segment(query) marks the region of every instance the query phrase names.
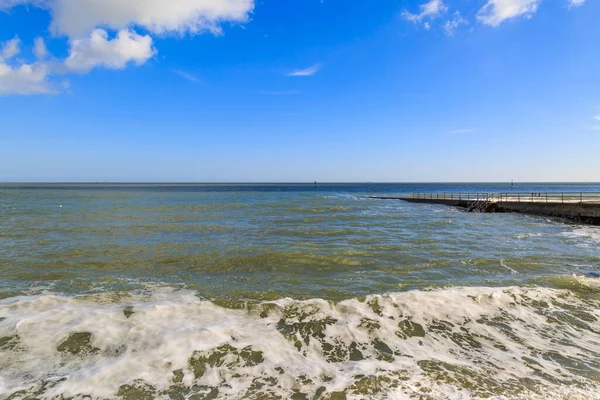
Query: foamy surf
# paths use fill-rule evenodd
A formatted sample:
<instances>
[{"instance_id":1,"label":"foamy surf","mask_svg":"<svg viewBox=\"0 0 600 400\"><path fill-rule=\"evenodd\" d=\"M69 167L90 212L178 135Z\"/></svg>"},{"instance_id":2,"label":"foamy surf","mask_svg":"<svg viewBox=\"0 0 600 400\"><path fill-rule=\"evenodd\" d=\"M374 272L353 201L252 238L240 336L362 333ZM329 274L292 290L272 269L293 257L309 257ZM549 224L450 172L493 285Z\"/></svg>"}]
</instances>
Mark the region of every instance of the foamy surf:
<instances>
[{"instance_id":1,"label":"foamy surf","mask_svg":"<svg viewBox=\"0 0 600 400\"><path fill-rule=\"evenodd\" d=\"M118 296L107 294L77 298L48 294L0 301L0 397L15 399L35 398L48 399L70 398L183 399L409 399L416 398L451 399L484 398L563 399L592 398L600 392L600 302L568 291L537 287L525 288L486 288L481 287L407 292L349 300L336 303L318 299L307 301L282 300L250 305L243 309L226 309L186 291L157 291L148 296Z\"/></svg>"},{"instance_id":2,"label":"foamy surf","mask_svg":"<svg viewBox=\"0 0 600 400\"><path fill-rule=\"evenodd\" d=\"M576 240L580 246L597 246L600 242L600 228L591 226L585 226L581 227L575 227L570 231L562 233L563 235L570 239Z\"/></svg>"}]
</instances>

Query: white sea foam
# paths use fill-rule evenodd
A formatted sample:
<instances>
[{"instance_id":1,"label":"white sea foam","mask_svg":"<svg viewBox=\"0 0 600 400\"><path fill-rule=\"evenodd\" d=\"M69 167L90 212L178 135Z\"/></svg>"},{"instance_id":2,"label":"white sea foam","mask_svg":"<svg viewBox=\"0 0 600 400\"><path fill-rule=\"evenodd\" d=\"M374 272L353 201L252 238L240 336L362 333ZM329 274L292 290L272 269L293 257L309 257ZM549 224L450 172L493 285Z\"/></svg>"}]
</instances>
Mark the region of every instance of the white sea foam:
<instances>
[{"instance_id":1,"label":"white sea foam","mask_svg":"<svg viewBox=\"0 0 600 400\"><path fill-rule=\"evenodd\" d=\"M542 235L542 233L525 233L521 234L518 234L516 237L517 239L522 240L526 240L533 237L541 237Z\"/></svg>"},{"instance_id":2,"label":"white sea foam","mask_svg":"<svg viewBox=\"0 0 600 400\"><path fill-rule=\"evenodd\" d=\"M573 274L573 279L579 283L580 284L590 289L595 290L600 290L600 278L599 278L595 276L589 276Z\"/></svg>"},{"instance_id":3,"label":"white sea foam","mask_svg":"<svg viewBox=\"0 0 600 400\"><path fill-rule=\"evenodd\" d=\"M600 304L567 291L544 288L460 288L424 292L415 291L333 303L318 299L307 301L281 300L233 310L199 299L192 292L160 290L149 296L128 296L120 299L108 294L78 298L50 295L0 300L0 399L20 390L40 398L76 397L111 398L137 390L157 398L169 398L168 390L187 398L196 393L210 393L220 399L267 398L289 398L295 393L310 398L324 392L321 398L376 399L432 398L461 399L495 396L493 398L560 399L592 398L600 392Z\"/></svg>"},{"instance_id":4,"label":"white sea foam","mask_svg":"<svg viewBox=\"0 0 600 400\"><path fill-rule=\"evenodd\" d=\"M596 247L600 242L600 228L591 226L585 226L581 227L576 227L569 231L562 234L571 239L579 241L581 245L583 245L587 247L591 245Z\"/></svg>"},{"instance_id":5,"label":"white sea foam","mask_svg":"<svg viewBox=\"0 0 600 400\"><path fill-rule=\"evenodd\" d=\"M500 260L500 265L504 268L510 271L511 271L512 274L518 274L518 272L512 268L507 265L505 260L503 259Z\"/></svg>"}]
</instances>

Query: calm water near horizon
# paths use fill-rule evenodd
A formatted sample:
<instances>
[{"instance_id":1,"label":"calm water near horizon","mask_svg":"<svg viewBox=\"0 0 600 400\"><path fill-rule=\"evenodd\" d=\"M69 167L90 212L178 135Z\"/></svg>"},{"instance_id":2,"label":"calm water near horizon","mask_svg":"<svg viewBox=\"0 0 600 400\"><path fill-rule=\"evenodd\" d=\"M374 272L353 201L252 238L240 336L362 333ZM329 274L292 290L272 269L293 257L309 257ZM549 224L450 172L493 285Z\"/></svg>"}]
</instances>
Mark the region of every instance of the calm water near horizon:
<instances>
[{"instance_id":1,"label":"calm water near horizon","mask_svg":"<svg viewBox=\"0 0 600 400\"><path fill-rule=\"evenodd\" d=\"M213 399L466 399L470 398L589 399L600 394L600 228L575 224L564 220L515 214L480 214L449 207L370 199L374 195L405 195L415 192L600 192L600 184L489 184L319 184L315 192L313 184L0 184L0 399L40 398Z\"/></svg>"}]
</instances>

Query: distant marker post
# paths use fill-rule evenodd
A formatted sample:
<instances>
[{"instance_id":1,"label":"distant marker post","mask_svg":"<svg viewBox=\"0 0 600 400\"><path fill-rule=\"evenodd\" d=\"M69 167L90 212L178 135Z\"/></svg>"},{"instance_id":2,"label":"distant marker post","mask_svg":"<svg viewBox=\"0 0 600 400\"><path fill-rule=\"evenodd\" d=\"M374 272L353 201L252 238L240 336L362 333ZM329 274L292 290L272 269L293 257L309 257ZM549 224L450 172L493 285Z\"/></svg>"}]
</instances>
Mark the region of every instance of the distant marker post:
<instances>
[{"instance_id":1,"label":"distant marker post","mask_svg":"<svg viewBox=\"0 0 600 400\"><path fill-rule=\"evenodd\" d=\"M314 189L316 193L317 190L317 181L315 181L314 184Z\"/></svg>"}]
</instances>

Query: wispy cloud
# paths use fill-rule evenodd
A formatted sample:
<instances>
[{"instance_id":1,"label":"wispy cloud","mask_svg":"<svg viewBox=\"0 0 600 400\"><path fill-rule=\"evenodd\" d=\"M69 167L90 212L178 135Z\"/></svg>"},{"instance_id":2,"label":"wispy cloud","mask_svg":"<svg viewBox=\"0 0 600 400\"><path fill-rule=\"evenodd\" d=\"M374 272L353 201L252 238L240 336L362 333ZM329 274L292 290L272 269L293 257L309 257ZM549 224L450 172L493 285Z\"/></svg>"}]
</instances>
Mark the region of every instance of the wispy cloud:
<instances>
[{"instance_id":1,"label":"wispy cloud","mask_svg":"<svg viewBox=\"0 0 600 400\"><path fill-rule=\"evenodd\" d=\"M202 84L203 82L198 78L192 74L181 70L173 69L172 72L178 75L187 80L196 84Z\"/></svg>"},{"instance_id":2,"label":"wispy cloud","mask_svg":"<svg viewBox=\"0 0 600 400\"><path fill-rule=\"evenodd\" d=\"M294 77L303 77L312 76L316 74L321 69L321 65L320 64L316 64L312 66L305 69L296 70L291 72L287 74L287 76Z\"/></svg>"},{"instance_id":3,"label":"wispy cloud","mask_svg":"<svg viewBox=\"0 0 600 400\"><path fill-rule=\"evenodd\" d=\"M456 30L459 26L464 24L468 24L468 23L465 19L464 20L460 14L457 10L454 14L453 19L445 22L444 27L445 33L449 36L453 36Z\"/></svg>"},{"instance_id":4,"label":"wispy cloud","mask_svg":"<svg viewBox=\"0 0 600 400\"><path fill-rule=\"evenodd\" d=\"M408 20L415 22L419 22L426 17L434 18L447 10L446 6L442 0L431 0L424 4L420 5L420 11L418 14L414 14L407 11L406 10L402 12L402 16Z\"/></svg>"},{"instance_id":5,"label":"wispy cloud","mask_svg":"<svg viewBox=\"0 0 600 400\"><path fill-rule=\"evenodd\" d=\"M572 7L578 7L584 4L586 0L569 0L569 6Z\"/></svg>"},{"instance_id":6,"label":"wispy cloud","mask_svg":"<svg viewBox=\"0 0 600 400\"><path fill-rule=\"evenodd\" d=\"M453 130L446 133L452 135L457 134L465 134L472 133L476 132L476 129L455 129L457 130Z\"/></svg>"},{"instance_id":7,"label":"wispy cloud","mask_svg":"<svg viewBox=\"0 0 600 400\"><path fill-rule=\"evenodd\" d=\"M282 91L260 91L256 93L263 95L280 96L293 95L297 95L301 92L294 90L286 90Z\"/></svg>"},{"instance_id":8,"label":"wispy cloud","mask_svg":"<svg viewBox=\"0 0 600 400\"><path fill-rule=\"evenodd\" d=\"M600 121L600 115L597 115L593 117L594 119Z\"/></svg>"},{"instance_id":9,"label":"wispy cloud","mask_svg":"<svg viewBox=\"0 0 600 400\"><path fill-rule=\"evenodd\" d=\"M0 53L0 56L5 59L8 60L19 54L21 50L21 40L16 36L12 39L7 41L2 45L2 49Z\"/></svg>"},{"instance_id":10,"label":"wispy cloud","mask_svg":"<svg viewBox=\"0 0 600 400\"><path fill-rule=\"evenodd\" d=\"M542 0L490 0L477 12L477 19L483 23L495 27L499 26L503 21L522 16L529 18L536 12Z\"/></svg>"}]
</instances>

